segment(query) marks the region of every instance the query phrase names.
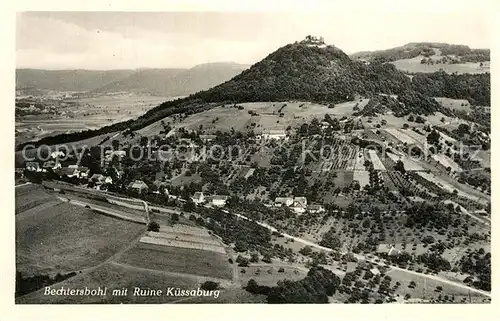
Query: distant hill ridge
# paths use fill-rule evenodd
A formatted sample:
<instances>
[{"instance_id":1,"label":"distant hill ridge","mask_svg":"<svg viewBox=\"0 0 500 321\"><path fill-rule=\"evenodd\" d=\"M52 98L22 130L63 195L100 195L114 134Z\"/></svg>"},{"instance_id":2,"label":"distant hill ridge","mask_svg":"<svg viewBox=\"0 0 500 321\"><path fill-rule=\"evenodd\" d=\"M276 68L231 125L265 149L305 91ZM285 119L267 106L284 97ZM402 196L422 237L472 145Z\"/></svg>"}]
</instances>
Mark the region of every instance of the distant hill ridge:
<instances>
[{"instance_id":1,"label":"distant hill ridge","mask_svg":"<svg viewBox=\"0 0 500 321\"><path fill-rule=\"evenodd\" d=\"M126 92L148 94L160 96L182 96L208 89L230 79L249 66L230 62L222 62L198 65L188 69L178 68L145 68L134 70L56 70L16 69L16 89L29 88L41 90L74 91L79 91L97 93Z\"/></svg>"}]
</instances>

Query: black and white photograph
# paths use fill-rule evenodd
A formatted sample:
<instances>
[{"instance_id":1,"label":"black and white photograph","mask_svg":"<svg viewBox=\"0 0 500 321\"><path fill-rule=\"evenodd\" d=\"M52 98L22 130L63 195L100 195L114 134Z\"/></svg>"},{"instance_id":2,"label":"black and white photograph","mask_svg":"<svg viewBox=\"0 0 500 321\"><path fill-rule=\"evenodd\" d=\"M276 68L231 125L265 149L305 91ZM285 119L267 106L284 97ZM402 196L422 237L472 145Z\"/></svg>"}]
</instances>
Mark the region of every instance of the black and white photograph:
<instances>
[{"instance_id":1,"label":"black and white photograph","mask_svg":"<svg viewBox=\"0 0 500 321\"><path fill-rule=\"evenodd\" d=\"M18 11L15 17L15 97L6 109L15 109L15 274L2 275L16 285L11 295L16 306L58 304L471 304L492 305L491 115L490 52L494 36L488 6L476 11L397 12L371 13L368 9L350 12L315 10L301 12L161 11Z\"/></svg>"}]
</instances>

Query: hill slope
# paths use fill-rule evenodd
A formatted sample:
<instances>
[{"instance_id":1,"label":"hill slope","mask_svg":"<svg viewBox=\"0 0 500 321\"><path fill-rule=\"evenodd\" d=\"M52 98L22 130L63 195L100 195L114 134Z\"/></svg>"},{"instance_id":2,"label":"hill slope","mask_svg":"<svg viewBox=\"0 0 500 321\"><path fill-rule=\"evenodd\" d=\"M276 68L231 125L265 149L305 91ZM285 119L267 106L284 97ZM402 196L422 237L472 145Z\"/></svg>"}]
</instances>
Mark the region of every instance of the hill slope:
<instances>
[{"instance_id":1,"label":"hill slope","mask_svg":"<svg viewBox=\"0 0 500 321\"><path fill-rule=\"evenodd\" d=\"M65 134L55 137L47 137L36 144L53 144L74 141L118 131L137 130L171 115L182 113L186 115L200 112L227 103L233 103L263 101L282 101L297 100L331 104L351 100L358 95L374 97L380 94L388 94L401 95L404 108L397 108L399 114L413 113L417 114L439 112L439 105L434 102L431 97L446 97L458 99L467 99L476 104L489 105L490 81L489 74L469 75L452 75L443 73L425 74L418 74L411 78L395 68L392 64L374 63L367 65L352 59L339 49L332 46L318 45L303 41L284 46L232 79L209 90L197 93L185 98L166 102L152 109L137 119L111 125L98 130L79 133ZM437 81L440 86L433 86Z\"/></svg>"},{"instance_id":2,"label":"hill slope","mask_svg":"<svg viewBox=\"0 0 500 321\"><path fill-rule=\"evenodd\" d=\"M361 63L351 60L344 52L333 46L316 46L301 42L285 46L272 53L264 59L231 80L199 95L203 99L209 101L277 101L293 99L300 99L308 101L320 101L337 102L351 100L357 93L361 95L380 92L396 94L410 87L410 79L396 70L394 66L381 64L366 66Z\"/></svg>"}]
</instances>

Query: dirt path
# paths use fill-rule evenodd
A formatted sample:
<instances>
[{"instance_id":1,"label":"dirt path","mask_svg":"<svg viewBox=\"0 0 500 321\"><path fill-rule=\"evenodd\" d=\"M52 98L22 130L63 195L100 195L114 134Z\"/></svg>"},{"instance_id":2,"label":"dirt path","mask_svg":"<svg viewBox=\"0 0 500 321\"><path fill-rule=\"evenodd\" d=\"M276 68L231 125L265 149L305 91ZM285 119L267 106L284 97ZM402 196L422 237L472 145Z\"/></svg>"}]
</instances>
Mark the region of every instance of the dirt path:
<instances>
[{"instance_id":1,"label":"dirt path","mask_svg":"<svg viewBox=\"0 0 500 321\"><path fill-rule=\"evenodd\" d=\"M102 206L96 205L92 203L78 200L74 200L69 198L65 198L57 196L60 200L67 202L69 201L72 204L84 207L89 207L90 209L94 209L109 215L122 219L139 223L147 224L147 219L143 217L135 216L132 214L125 214L121 212L109 209Z\"/></svg>"}]
</instances>

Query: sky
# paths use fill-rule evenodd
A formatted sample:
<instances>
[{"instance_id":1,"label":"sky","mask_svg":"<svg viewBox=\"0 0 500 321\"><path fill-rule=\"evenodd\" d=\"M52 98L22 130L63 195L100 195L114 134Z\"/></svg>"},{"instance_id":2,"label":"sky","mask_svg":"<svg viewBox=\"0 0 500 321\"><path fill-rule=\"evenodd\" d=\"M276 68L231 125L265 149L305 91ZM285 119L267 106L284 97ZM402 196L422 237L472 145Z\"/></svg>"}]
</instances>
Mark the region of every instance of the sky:
<instances>
[{"instance_id":1,"label":"sky","mask_svg":"<svg viewBox=\"0 0 500 321\"><path fill-rule=\"evenodd\" d=\"M306 35L323 36L327 44L334 45L349 54L359 51L385 49L403 45L409 42L429 41L468 45L473 48L490 48L492 34L491 21L480 11L457 11L451 12L435 11L409 12L387 11L383 14L367 10L358 10L354 12L326 11L317 10L300 12L163 12L22 12L17 14L16 25L16 68L61 69L96 69L101 70L147 68L188 68L202 63L230 61L245 64L254 64L283 45L302 40Z\"/></svg>"}]
</instances>

